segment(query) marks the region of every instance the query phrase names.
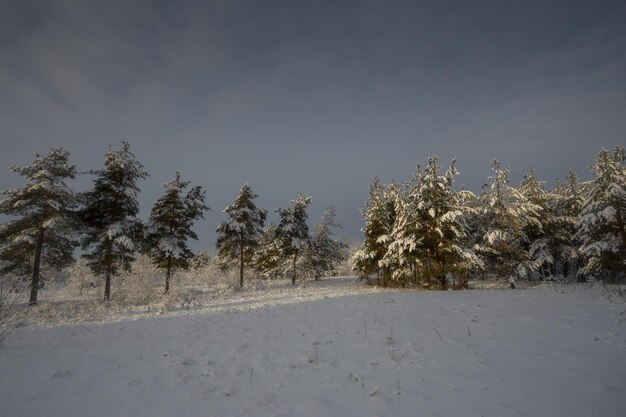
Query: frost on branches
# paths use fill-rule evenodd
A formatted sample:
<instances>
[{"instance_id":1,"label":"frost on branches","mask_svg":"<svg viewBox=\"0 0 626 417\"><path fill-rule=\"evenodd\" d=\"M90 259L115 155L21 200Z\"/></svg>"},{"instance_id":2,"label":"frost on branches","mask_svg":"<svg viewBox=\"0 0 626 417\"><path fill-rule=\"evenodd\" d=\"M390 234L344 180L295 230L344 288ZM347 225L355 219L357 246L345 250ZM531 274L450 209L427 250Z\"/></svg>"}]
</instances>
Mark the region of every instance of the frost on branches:
<instances>
[{"instance_id":1,"label":"frost on branches","mask_svg":"<svg viewBox=\"0 0 626 417\"><path fill-rule=\"evenodd\" d=\"M0 202L0 213L14 218L0 226L0 273L3 277L14 276L22 277L31 276L31 288L29 305L37 305L37 296L41 281L41 268L63 268L72 262L72 254L77 245L72 236L72 218L70 210L76 206L76 199L74 193L64 182L68 179L73 179L76 174L76 167L68 162L69 153L61 148L49 149L46 155L37 155L31 165L9 167L12 171L24 177L28 182L23 188L6 190L1 193L8 197Z\"/></svg>"},{"instance_id":2,"label":"frost on branches","mask_svg":"<svg viewBox=\"0 0 626 417\"><path fill-rule=\"evenodd\" d=\"M258 196L252 192L251 188L247 183L242 186L238 195L230 205L223 210L228 215L228 219L219 225L217 229L217 236L216 247L218 255L221 259L226 259L231 261L238 260L239 264L239 284L243 288L244 278L244 268L252 263L254 250L259 247L259 240L263 232L267 212L256 207L254 200Z\"/></svg>"},{"instance_id":3,"label":"frost on branches","mask_svg":"<svg viewBox=\"0 0 626 417\"><path fill-rule=\"evenodd\" d=\"M201 186L194 186L185 193L190 182L180 180L180 173L176 171L176 178L162 185L166 191L157 201L150 212L147 235L145 243L147 251L157 268L166 270L165 286L164 293L169 293L172 269L187 269L194 254L186 244L189 239L197 240L198 236L192 229L195 222L203 217L203 211L210 209L205 204L205 192Z\"/></svg>"},{"instance_id":4,"label":"frost on branches","mask_svg":"<svg viewBox=\"0 0 626 417\"><path fill-rule=\"evenodd\" d=\"M591 170L596 177L591 183L586 198L583 203L580 218L576 224L577 234L582 243L580 251L584 259L584 266L581 271L584 274L604 280L615 280L624 277L626 269L626 173L624 149L618 146L613 152L603 149L596 155L595 163Z\"/></svg>"},{"instance_id":5,"label":"frost on branches","mask_svg":"<svg viewBox=\"0 0 626 417\"><path fill-rule=\"evenodd\" d=\"M97 176L92 190L83 195L84 205L81 216L85 224L85 234L81 245L85 251L84 256L88 261L94 273L98 275L104 275L105 281L104 298L108 300L111 294L111 277L118 274L120 268L128 269L131 261L135 259L136 245L140 240L141 224L136 218L139 208L137 197L140 190L136 182L149 176L130 151L128 142L123 142L120 150L109 149L105 156L105 169L90 171L90 173Z\"/></svg>"}]
</instances>

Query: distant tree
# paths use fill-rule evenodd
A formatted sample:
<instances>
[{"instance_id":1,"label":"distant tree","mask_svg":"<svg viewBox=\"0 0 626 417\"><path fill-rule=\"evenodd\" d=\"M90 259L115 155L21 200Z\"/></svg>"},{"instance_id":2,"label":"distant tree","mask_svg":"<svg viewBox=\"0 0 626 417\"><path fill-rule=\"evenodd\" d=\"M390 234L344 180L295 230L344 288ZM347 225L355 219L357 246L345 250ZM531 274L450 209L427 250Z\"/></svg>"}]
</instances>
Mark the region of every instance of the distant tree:
<instances>
[{"instance_id":1,"label":"distant tree","mask_svg":"<svg viewBox=\"0 0 626 417\"><path fill-rule=\"evenodd\" d=\"M346 255L347 245L334 237L333 229L342 228L336 221L336 217L334 207L330 206L324 210L321 221L314 226L311 238L311 244L305 252L305 258L307 262L307 268L311 270L315 280L327 274L332 274L337 266L346 259Z\"/></svg>"},{"instance_id":2,"label":"distant tree","mask_svg":"<svg viewBox=\"0 0 626 417\"><path fill-rule=\"evenodd\" d=\"M188 239L198 240L198 236L192 229L195 222L203 217L203 211L210 209L205 204L205 192L201 186L194 186L185 194L186 190L190 183L180 179L180 173L176 171L176 178L162 185L166 191L157 201L150 212L148 228L147 242L149 246L149 255L156 267L166 270L165 287L164 294L168 293L170 288L171 276L173 268L187 269L194 254L187 246Z\"/></svg>"},{"instance_id":3,"label":"distant tree","mask_svg":"<svg viewBox=\"0 0 626 417\"><path fill-rule=\"evenodd\" d=\"M356 269L364 275L379 274L382 272L383 282L383 286L387 286L387 281L389 276L389 272L387 268L381 268L381 261L386 253L391 240L390 236L396 217L396 197L397 191L396 186L386 186L380 183L379 178L374 178L369 187L369 196L365 208L361 210L362 215L365 221L365 225L362 229L364 236L363 242L361 248L353 254L353 260Z\"/></svg>"},{"instance_id":4,"label":"distant tree","mask_svg":"<svg viewBox=\"0 0 626 417\"><path fill-rule=\"evenodd\" d=\"M276 230L276 236L281 246L282 254L284 258L291 258L293 267L292 272L292 285L296 285L298 256L302 253L304 249L310 245L309 229L306 222L307 216L306 209L311 202L313 198L300 194L297 199L291 201L291 206L286 208L280 208L276 210L279 214L280 220Z\"/></svg>"},{"instance_id":5,"label":"distant tree","mask_svg":"<svg viewBox=\"0 0 626 417\"><path fill-rule=\"evenodd\" d=\"M252 257L252 264L255 271L261 276L268 279L277 277L282 271L283 262L281 248L281 243L276 236L276 226L273 224L268 224L263 230L260 236L258 245Z\"/></svg>"},{"instance_id":6,"label":"distant tree","mask_svg":"<svg viewBox=\"0 0 626 417\"><path fill-rule=\"evenodd\" d=\"M604 279L615 280L624 277L626 269L626 172L624 148L618 146L613 152L603 149L596 155L595 163L592 168L595 178L591 183L586 199L581 206L581 216L577 224L577 235L582 241L580 251L586 262L581 272L586 275L596 276Z\"/></svg>"},{"instance_id":7,"label":"distant tree","mask_svg":"<svg viewBox=\"0 0 626 417\"><path fill-rule=\"evenodd\" d=\"M31 288L29 305L36 305L40 280L40 271L42 264L46 267L63 268L72 262L72 255L77 243L72 239L70 210L76 206L75 193L66 185L65 180L75 178L77 168L68 162L69 153L61 148L52 148L43 156L38 154L31 165L9 167L12 171L26 178L28 182L23 188L6 190L1 193L9 197L0 202L0 214L18 218L7 222L0 226L0 275L11 274L22 276L31 275Z\"/></svg>"},{"instance_id":8,"label":"distant tree","mask_svg":"<svg viewBox=\"0 0 626 417\"><path fill-rule=\"evenodd\" d=\"M89 171L98 177L94 180L94 188L83 195L84 205L82 212L82 218L87 229L81 245L85 251L84 257L88 260L90 266L96 275L104 274L105 282L104 298L109 301L111 293L111 277L118 274L119 268L129 269L129 264L135 257L136 245L140 239L141 223L135 218L139 210L137 196L140 190L136 182L149 176L130 151L128 142L122 142L121 150L114 150L110 147L105 156L105 169Z\"/></svg>"},{"instance_id":9,"label":"distant tree","mask_svg":"<svg viewBox=\"0 0 626 417\"><path fill-rule=\"evenodd\" d=\"M246 183L241 188L239 194L233 201L224 211L228 216L228 220L221 223L217 229L217 237L216 246L219 257L233 259L238 258L239 264L240 286L243 287L244 273L244 267L251 265L253 252L258 247L260 237L262 233L267 213L265 210L257 208L253 200L258 196L252 192L251 187Z\"/></svg>"}]
</instances>

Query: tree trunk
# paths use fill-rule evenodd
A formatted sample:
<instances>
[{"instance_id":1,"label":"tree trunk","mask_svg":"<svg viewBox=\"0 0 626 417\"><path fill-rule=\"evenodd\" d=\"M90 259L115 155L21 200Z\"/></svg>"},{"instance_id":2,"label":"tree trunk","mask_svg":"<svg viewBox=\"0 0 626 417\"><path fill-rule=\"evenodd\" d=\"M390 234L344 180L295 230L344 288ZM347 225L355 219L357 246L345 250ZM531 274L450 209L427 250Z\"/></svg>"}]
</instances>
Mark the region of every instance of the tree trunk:
<instances>
[{"instance_id":1,"label":"tree trunk","mask_svg":"<svg viewBox=\"0 0 626 417\"><path fill-rule=\"evenodd\" d=\"M37 299L39 282L40 268L41 256L44 238L45 233L45 229L42 224L39 229L36 244L35 251L35 255L33 268L33 272L31 286L31 290L29 302L29 305L37 305Z\"/></svg>"},{"instance_id":2,"label":"tree trunk","mask_svg":"<svg viewBox=\"0 0 626 417\"><path fill-rule=\"evenodd\" d=\"M240 235L240 287L243 287L244 271L244 241L243 230L241 230Z\"/></svg>"},{"instance_id":3,"label":"tree trunk","mask_svg":"<svg viewBox=\"0 0 626 417\"><path fill-rule=\"evenodd\" d=\"M113 243L114 242L110 241L108 243L105 261L106 265L105 278L105 287L104 300L110 300L111 290L111 285L112 265L113 261L112 257Z\"/></svg>"},{"instance_id":4,"label":"tree trunk","mask_svg":"<svg viewBox=\"0 0 626 417\"><path fill-rule=\"evenodd\" d=\"M293 272L292 281L292 285L295 285L296 281L297 259L298 255L298 251L296 250L294 254L293 265Z\"/></svg>"},{"instance_id":5,"label":"tree trunk","mask_svg":"<svg viewBox=\"0 0 626 417\"><path fill-rule=\"evenodd\" d=\"M167 259L166 276L165 285L165 289L164 294L169 294L172 264L172 258L171 254L169 254Z\"/></svg>"},{"instance_id":6,"label":"tree trunk","mask_svg":"<svg viewBox=\"0 0 626 417\"><path fill-rule=\"evenodd\" d=\"M445 259L441 259L440 264L440 285L442 290L447 290L447 278L445 268Z\"/></svg>"}]
</instances>

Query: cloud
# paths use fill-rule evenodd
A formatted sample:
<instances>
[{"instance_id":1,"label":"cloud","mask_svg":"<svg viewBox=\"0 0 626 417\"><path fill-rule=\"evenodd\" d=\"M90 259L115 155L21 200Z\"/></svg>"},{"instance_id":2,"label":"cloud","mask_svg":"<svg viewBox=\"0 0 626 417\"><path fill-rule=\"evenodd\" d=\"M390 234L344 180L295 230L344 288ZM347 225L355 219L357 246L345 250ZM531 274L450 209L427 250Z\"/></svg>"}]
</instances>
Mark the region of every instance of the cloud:
<instances>
[{"instance_id":1,"label":"cloud","mask_svg":"<svg viewBox=\"0 0 626 417\"><path fill-rule=\"evenodd\" d=\"M315 196L311 219L327 205L335 204L346 234L357 235L361 221L358 212L367 191L367 183L376 175L386 181L407 179L414 165L436 152L444 162L458 156L462 182L477 192L489 171L489 160L498 157L518 175L533 164L548 182L572 168L583 172L598 148L623 142L626 104L626 6L620 1L595 4L581 1L525 2L402 2L184 1L61 1L39 2L25 0L1 2L0 18L0 166L28 162L32 154L60 144L70 150L81 169L99 167L106 146L127 139L152 176L143 187L142 207L148 208L161 192L159 185L180 169L185 177L208 188L209 203L216 210L209 216L202 234L209 243L222 210L244 181L250 181L269 210L285 204L301 191ZM0 189L19 184L19 178L8 174L0 177Z\"/></svg>"}]
</instances>

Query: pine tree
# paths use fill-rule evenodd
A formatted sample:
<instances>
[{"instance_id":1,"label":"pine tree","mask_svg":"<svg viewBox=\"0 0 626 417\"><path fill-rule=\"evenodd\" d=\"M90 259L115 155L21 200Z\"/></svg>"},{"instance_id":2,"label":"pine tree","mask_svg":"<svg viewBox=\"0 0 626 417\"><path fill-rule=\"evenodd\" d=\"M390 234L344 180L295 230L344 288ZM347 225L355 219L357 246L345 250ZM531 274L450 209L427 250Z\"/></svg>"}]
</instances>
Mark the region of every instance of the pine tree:
<instances>
[{"instance_id":1,"label":"pine tree","mask_svg":"<svg viewBox=\"0 0 626 417\"><path fill-rule=\"evenodd\" d=\"M283 258L291 258L293 267L292 272L292 285L295 285L297 274L297 269L298 257L308 245L310 245L309 229L306 222L307 216L306 209L311 202L313 198L300 194L297 199L291 201L291 206L286 208L280 208L276 210L279 214L280 220L276 230L276 236L281 245L281 249Z\"/></svg>"},{"instance_id":2,"label":"pine tree","mask_svg":"<svg viewBox=\"0 0 626 417\"><path fill-rule=\"evenodd\" d=\"M397 189L396 185L386 186L381 184L378 178L374 178L369 187L369 195L365 208L360 211L365 221L365 225L362 230L364 239L360 249L354 253L353 260L356 270L367 276L375 273L380 275L382 272L383 286L386 286L389 274L388 270L381 263L391 241L390 235L396 218L396 197Z\"/></svg>"},{"instance_id":3,"label":"pine tree","mask_svg":"<svg viewBox=\"0 0 626 417\"><path fill-rule=\"evenodd\" d=\"M9 197L0 202L0 213L13 217L19 217L0 226L0 261L2 265L0 274L31 275L31 289L29 305L36 305L40 278L41 266L63 268L71 263L73 251L77 244L71 237L71 210L76 204L75 194L64 182L76 176L76 167L68 163L69 153L61 148L49 149L45 156L37 155L31 165L9 167L12 171L26 178L29 183L23 188L6 190L1 193Z\"/></svg>"},{"instance_id":4,"label":"pine tree","mask_svg":"<svg viewBox=\"0 0 626 417\"><path fill-rule=\"evenodd\" d=\"M557 249L557 266L559 269L559 273L566 277L571 277L576 276L580 282L584 278L582 274L578 274L580 259L578 248L581 246L581 242L576 235L576 225L580 216L581 211L581 207L584 201L584 185L580 183L575 172L570 171L562 184L558 183L554 193L558 195L556 202L556 220L562 239Z\"/></svg>"},{"instance_id":5,"label":"pine tree","mask_svg":"<svg viewBox=\"0 0 626 417\"><path fill-rule=\"evenodd\" d=\"M530 227L541 227L539 219L541 208L531 202L519 191L509 183L509 169L500 169L499 161L492 161L492 168L493 174L489 178L489 183L484 186L485 190L480 198L483 222L478 251L487 260L487 270L492 271L499 277L508 277L512 278L520 273L520 266L531 258L525 248L526 241L525 228Z\"/></svg>"},{"instance_id":6,"label":"pine tree","mask_svg":"<svg viewBox=\"0 0 626 417\"><path fill-rule=\"evenodd\" d=\"M626 171L624 149L618 146L613 152L603 149L597 154L592 171L595 175L595 179L591 182L587 197L582 205L581 216L577 224L577 235L582 241L580 251L586 261L582 270L583 274L595 276L604 279L614 280L624 277L626 269Z\"/></svg>"},{"instance_id":7,"label":"pine tree","mask_svg":"<svg viewBox=\"0 0 626 417\"><path fill-rule=\"evenodd\" d=\"M384 193L384 199L387 203L386 211L390 215L389 220L393 221L389 228L389 231L378 238L376 243L383 254L382 259L378 261L378 265L382 267L383 279L383 286L387 285L388 279L398 282L404 287L408 282L416 281L418 258L418 249L416 245L418 219L414 194L412 194L409 184L405 183L402 188L394 184L388 185ZM386 250L382 252L383 244Z\"/></svg>"},{"instance_id":8,"label":"pine tree","mask_svg":"<svg viewBox=\"0 0 626 417\"><path fill-rule=\"evenodd\" d=\"M199 236L191 229L196 221L203 218L203 211L210 209L205 204L205 192L201 186L193 186L188 192L184 194L190 182L180 180L180 173L176 171L176 178L162 185L165 189L164 195L159 198L150 212L147 241L149 245L149 254L156 267L166 270L165 287L164 293L168 294L170 287L171 275L173 268L187 269L194 254L187 246L187 240L192 239L197 240Z\"/></svg>"},{"instance_id":9,"label":"pine tree","mask_svg":"<svg viewBox=\"0 0 626 417\"><path fill-rule=\"evenodd\" d=\"M528 260L520 264L519 272L520 276L532 279L536 278L543 279L547 277L556 275L556 265L559 249L567 238L561 226L561 222L557 213L560 194L546 191L544 187L544 182L537 179L535 170L531 168L524 176L518 187L518 191L532 204L536 207L537 214L535 221L530 222L522 229L525 236L523 244L524 249L528 254Z\"/></svg>"},{"instance_id":10,"label":"pine tree","mask_svg":"<svg viewBox=\"0 0 626 417\"><path fill-rule=\"evenodd\" d=\"M305 252L305 258L307 262L307 268L311 270L313 275L316 280L325 275L332 274L338 264L345 260L347 245L334 237L333 229L342 228L336 221L336 217L334 207L330 206L324 210L321 221L314 226L313 232L311 238L311 245Z\"/></svg>"},{"instance_id":11,"label":"pine tree","mask_svg":"<svg viewBox=\"0 0 626 417\"><path fill-rule=\"evenodd\" d=\"M464 223L466 212L456 191L452 188L457 171L454 160L444 175L439 175L438 156L431 156L423 172L418 168L413 180L415 185L406 192L404 197L397 200L397 216L391 236L392 242L384 259L389 265L394 265L396 269L392 276L403 283L423 279L428 286L434 285L446 290L448 274L464 272L476 257L471 249L464 246L466 231Z\"/></svg>"},{"instance_id":12,"label":"pine tree","mask_svg":"<svg viewBox=\"0 0 626 417\"><path fill-rule=\"evenodd\" d=\"M240 286L243 287L244 273L244 267L251 264L253 252L258 246L260 237L262 233L267 214L266 210L258 209L253 200L259 196L253 193L251 187L246 183L241 188L239 194L227 208L223 211L228 215L229 219L220 224L217 230L218 237L216 243L217 252L219 257L239 260L239 264Z\"/></svg>"},{"instance_id":13,"label":"pine tree","mask_svg":"<svg viewBox=\"0 0 626 417\"><path fill-rule=\"evenodd\" d=\"M277 239L276 232L276 226L273 224L268 224L263 230L260 236L258 245L252 257L252 264L256 272L263 277L269 279L277 277L280 273L282 269L282 263L281 242Z\"/></svg>"},{"instance_id":14,"label":"pine tree","mask_svg":"<svg viewBox=\"0 0 626 417\"><path fill-rule=\"evenodd\" d=\"M139 233L142 224L135 218L139 210L137 196L140 190L136 182L148 176L141 165L130 151L128 142L122 142L121 150L114 150L110 147L105 156L105 169L89 172L97 177L94 181L94 188L83 195L84 205L82 212L82 217L87 229L81 245L85 251L84 257L88 260L95 275L104 274L105 282L104 300L109 300L111 293L111 277L117 274L120 267L128 270L130 262L134 260L135 247L140 238Z\"/></svg>"},{"instance_id":15,"label":"pine tree","mask_svg":"<svg viewBox=\"0 0 626 417\"><path fill-rule=\"evenodd\" d=\"M467 288L468 280L472 277L484 274L485 268L485 258L480 254L481 228L483 222L481 204L478 197L473 193L464 189L462 189L456 193L456 205L461 209L462 214L456 219L464 231L464 236L461 236L459 244L462 251L462 259L454 276L455 280L454 284L455 288Z\"/></svg>"}]
</instances>

